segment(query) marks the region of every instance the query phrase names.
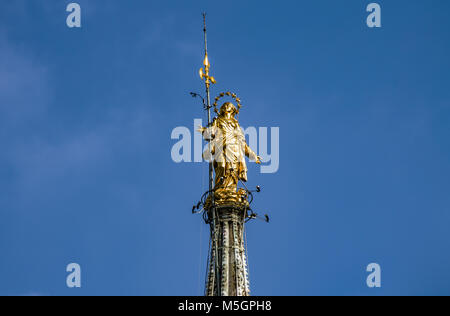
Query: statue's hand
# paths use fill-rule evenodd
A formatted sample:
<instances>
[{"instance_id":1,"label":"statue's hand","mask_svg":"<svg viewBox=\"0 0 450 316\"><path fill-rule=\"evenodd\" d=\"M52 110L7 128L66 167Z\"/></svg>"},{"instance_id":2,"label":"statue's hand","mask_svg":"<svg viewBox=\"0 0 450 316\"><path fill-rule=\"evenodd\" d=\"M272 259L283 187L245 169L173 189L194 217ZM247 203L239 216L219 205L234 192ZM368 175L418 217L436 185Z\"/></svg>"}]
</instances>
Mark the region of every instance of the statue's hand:
<instances>
[{"instance_id":1,"label":"statue's hand","mask_svg":"<svg viewBox=\"0 0 450 316\"><path fill-rule=\"evenodd\" d=\"M257 156L256 161L255 160L256 164L261 164L261 157L259 156Z\"/></svg>"},{"instance_id":2,"label":"statue's hand","mask_svg":"<svg viewBox=\"0 0 450 316\"><path fill-rule=\"evenodd\" d=\"M203 133L206 129L206 127L198 126L198 127L197 131L201 133L202 135Z\"/></svg>"}]
</instances>

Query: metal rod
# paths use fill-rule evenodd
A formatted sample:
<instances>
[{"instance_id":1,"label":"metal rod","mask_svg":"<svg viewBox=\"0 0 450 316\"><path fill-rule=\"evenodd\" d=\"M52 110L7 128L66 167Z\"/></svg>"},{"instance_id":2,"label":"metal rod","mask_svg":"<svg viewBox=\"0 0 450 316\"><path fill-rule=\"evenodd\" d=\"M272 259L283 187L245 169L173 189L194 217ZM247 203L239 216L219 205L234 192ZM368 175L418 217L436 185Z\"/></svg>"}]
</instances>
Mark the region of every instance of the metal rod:
<instances>
[{"instance_id":1,"label":"metal rod","mask_svg":"<svg viewBox=\"0 0 450 316\"><path fill-rule=\"evenodd\" d=\"M214 194L213 190L214 182L213 167L213 163L211 160L209 163L209 190L211 195L212 209L212 225L211 230L213 241L215 244L215 263L214 261L215 269L215 280L220 281L220 274L218 262L218 250L217 239L216 212L214 200ZM206 96L208 120L208 127L211 127L211 117L210 90L210 82L209 78L206 78L205 83L206 92ZM206 17L206 13L203 13L203 23L204 27L203 30L204 34L204 38L205 58L207 58L207 40ZM213 284L216 288L216 295L220 297L221 291L221 284ZM212 159L212 154L211 139L209 142L209 148L210 156Z\"/></svg>"}]
</instances>

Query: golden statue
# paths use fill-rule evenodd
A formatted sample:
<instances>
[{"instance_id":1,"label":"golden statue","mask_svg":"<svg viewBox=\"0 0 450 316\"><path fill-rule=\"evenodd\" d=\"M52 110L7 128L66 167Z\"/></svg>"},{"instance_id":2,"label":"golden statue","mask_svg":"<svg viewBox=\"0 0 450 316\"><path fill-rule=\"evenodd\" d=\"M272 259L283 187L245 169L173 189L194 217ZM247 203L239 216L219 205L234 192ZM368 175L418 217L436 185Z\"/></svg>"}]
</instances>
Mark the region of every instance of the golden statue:
<instances>
[{"instance_id":1,"label":"golden statue","mask_svg":"<svg viewBox=\"0 0 450 316\"><path fill-rule=\"evenodd\" d=\"M247 204L247 192L243 189L237 190L239 180L247 182L247 169L245 157L255 161L258 165L261 163L260 158L247 144L244 135L236 117L238 111L232 102L226 102L221 106L217 116L212 122L210 127L199 127L198 131L202 133L204 139L210 143L207 150L204 151L203 158L208 161L213 163L215 174L214 197L214 202L218 205L230 203L234 203Z\"/></svg>"}]
</instances>

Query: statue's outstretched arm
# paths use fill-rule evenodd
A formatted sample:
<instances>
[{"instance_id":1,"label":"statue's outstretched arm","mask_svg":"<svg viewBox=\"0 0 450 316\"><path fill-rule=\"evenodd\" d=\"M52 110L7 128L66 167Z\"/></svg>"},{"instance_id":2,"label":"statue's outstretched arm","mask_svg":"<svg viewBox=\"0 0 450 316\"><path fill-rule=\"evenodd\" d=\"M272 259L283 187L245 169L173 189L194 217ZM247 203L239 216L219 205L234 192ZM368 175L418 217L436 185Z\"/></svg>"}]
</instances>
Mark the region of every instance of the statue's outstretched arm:
<instances>
[{"instance_id":1,"label":"statue's outstretched arm","mask_svg":"<svg viewBox=\"0 0 450 316\"><path fill-rule=\"evenodd\" d=\"M259 156L245 143L245 154L250 160L254 160L257 164L260 164L261 162L261 157Z\"/></svg>"},{"instance_id":2,"label":"statue's outstretched arm","mask_svg":"<svg viewBox=\"0 0 450 316\"><path fill-rule=\"evenodd\" d=\"M197 131L200 132L205 140L210 141L211 139L215 137L217 128L215 119L210 127L206 127L198 126Z\"/></svg>"}]
</instances>

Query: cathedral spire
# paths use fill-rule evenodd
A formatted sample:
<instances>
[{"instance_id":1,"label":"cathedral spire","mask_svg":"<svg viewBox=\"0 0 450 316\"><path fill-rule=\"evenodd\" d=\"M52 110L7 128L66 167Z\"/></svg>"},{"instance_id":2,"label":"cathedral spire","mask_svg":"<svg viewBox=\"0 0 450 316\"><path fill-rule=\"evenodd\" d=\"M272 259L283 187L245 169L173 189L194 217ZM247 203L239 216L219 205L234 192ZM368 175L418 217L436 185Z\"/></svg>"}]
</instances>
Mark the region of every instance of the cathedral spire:
<instances>
[{"instance_id":1,"label":"cathedral spire","mask_svg":"<svg viewBox=\"0 0 450 316\"><path fill-rule=\"evenodd\" d=\"M255 191L250 191L244 183L247 179L247 169L245 156L259 164L261 159L247 144L237 118L241 105L240 100L235 93L223 92L216 97L213 106L210 101L210 87L217 82L210 74L211 66L208 56L206 21L206 13L203 14L204 52L203 66L199 71L200 78L205 82L206 98L202 98L204 107L207 112L208 126L198 128L208 145L202 157L209 162L209 189L203 195L200 201L193 208L193 213L203 213L203 217L206 223L210 225L210 238L208 264L208 272L205 290L205 296L249 296L250 293L244 230L246 221L259 217L251 210L250 205L253 200L253 193L260 191L259 185ZM217 102L224 97L229 97L236 103L237 107L231 102L226 102L217 110ZM216 119L211 120L211 110L212 106L217 115ZM201 95L191 92L194 97Z\"/></svg>"}]
</instances>

